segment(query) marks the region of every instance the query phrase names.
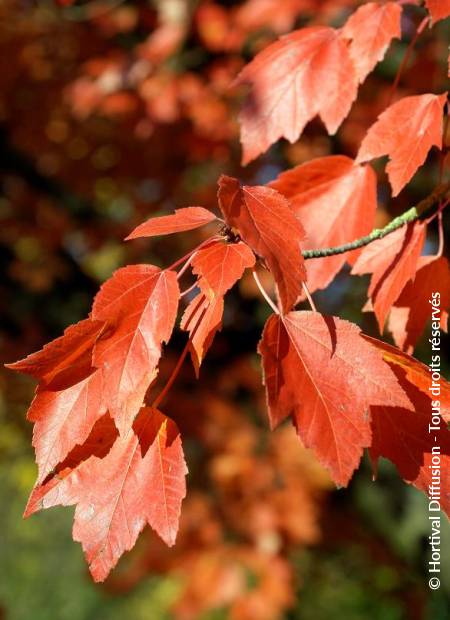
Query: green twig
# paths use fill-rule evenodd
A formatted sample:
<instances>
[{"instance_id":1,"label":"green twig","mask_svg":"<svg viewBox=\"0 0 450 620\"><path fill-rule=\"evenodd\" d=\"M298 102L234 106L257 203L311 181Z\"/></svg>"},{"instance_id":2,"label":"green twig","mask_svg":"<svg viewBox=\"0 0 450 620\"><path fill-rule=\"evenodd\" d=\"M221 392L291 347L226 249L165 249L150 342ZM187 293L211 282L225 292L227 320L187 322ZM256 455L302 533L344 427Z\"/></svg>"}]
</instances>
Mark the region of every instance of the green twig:
<instances>
[{"instance_id":1,"label":"green twig","mask_svg":"<svg viewBox=\"0 0 450 620\"><path fill-rule=\"evenodd\" d=\"M403 226L419 219L441 200L450 197L450 183L446 183L439 186L426 198L411 208L401 215L395 218L382 229L375 229L367 235L348 243L338 246L319 249L306 250L301 253L305 260L326 257L344 253L350 251L366 246L376 240L384 237Z\"/></svg>"}]
</instances>

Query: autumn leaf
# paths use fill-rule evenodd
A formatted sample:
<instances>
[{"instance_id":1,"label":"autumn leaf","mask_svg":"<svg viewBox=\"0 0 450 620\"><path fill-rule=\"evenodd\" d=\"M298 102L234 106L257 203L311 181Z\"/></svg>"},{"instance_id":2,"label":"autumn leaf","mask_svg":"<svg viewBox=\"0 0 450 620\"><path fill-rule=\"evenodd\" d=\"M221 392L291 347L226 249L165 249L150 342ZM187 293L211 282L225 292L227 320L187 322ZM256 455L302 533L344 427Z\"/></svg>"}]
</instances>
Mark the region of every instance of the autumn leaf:
<instances>
[{"instance_id":1,"label":"autumn leaf","mask_svg":"<svg viewBox=\"0 0 450 620\"><path fill-rule=\"evenodd\" d=\"M93 348L100 335L108 333L104 321L87 319L67 328L62 336L47 344L39 351L16 363L7 365L11 369L27 373L41 380L28 413L27 418L34 423L33 440L39 472L38 481L42 481L68 454L78 444L83 444L89 435L93 426L106 412L102 391L103 385L101 372L92 367Z\"/></svg>"},{"instance_id":2,"label":"autumn leaf","mask_svg":"<svg viewBox=\"0 0 450 620\"><path fill-rule=\"evenodd\" d=\"M303 228L296 218L288 201L279 193L271 188L259 186L240 186L237 180L223 175L219 181L218 201L228 226L237 230L242 238L256 254L264 259L275 280L283 311L288 312L296 302L300 294L306 275L300 245L304 237Z\"/></svg>"},{"instance_id":3,"label":"autumn leaf","mask_svg":"<svg viewBox=\"0 0 450 620\"><path fill-rule=\"evenodd\" d=\"M169 340L173 329L177 313L179 293L176 273L168 270L163 271L152 265L133 265L120 269L106 282L102 286L94 301L91 317L98 320L107 320L114 325L114 330L104 338L98 340L95 346L93 360L94 366L102 369L104 399L116 423L121 434L126 434L143 403L144 395L157 373L157 367L161 353L161 344Z\"/></svg>"},{"instance_id":4,"label":"autumn leaf","mask_svg":"<svg viewBox=\"0 0 450 620\"><path fill-rule=\"evenodd\" d=\"M28 374L41 381L45 384L49 384L56 379L60 385L66 379L70 380L81 367L88 369L91 365L93 347L101 333L105 331L105 321L86 319L68 327L62 336L45 345L41 350L31 354L24 359L10 364L6 364L7 368Z\"/></svg>"},{"instance_id":5,"label":"autumn leaf","mask_svg":"<svg viewBox=\"0 0 450 620\"><path fill-rule=\"evenodd\" d=\"M79 466L82 462L88 460L92 455L102 459L108 454L119 435L117 428L109 413L106 413L96 421L84 443L75 445L73 449L68 454L54 469L51 475L44 481L47 482L53 479L53 484L57 484L58 480L62 478L73 469ZM42 488L45 484L40 485L37 483L36 488ZM36 503L35 510L41 509L43 505L38 508ZM24 516L28 516L27 512Z\"/></svg>"},{"instance_id":6,"label":"autumn leaf","mask_svg":"<svg viewBox=\"0 0 450 620\"><path fill-rule=\"evenodd\" d=\"M217 219L213 213L202 207L190 207L177 209L174 214L158 217L154 217L143 223L136 228L127 236L125 240L130 240L143 237L150 237L175 233L191 230L205 225Z\"/></svg>"},{"instance_id":7,"label":"autumn leaf","mask_svg":"<svg viewBox=\"0 0 450 620\"><path fill-rule=\"evenodd\" d=\"M24 514L24 519L38 511L47 507L45 499L49 492L60 484L61 480L72 473L79 465L93 456L102 459L108 454L119 435L116 427L110 415L106 413L96 421L87 438L83 444L77 444L57 466L55 466L54 471L42 481L38 479L29 498Z\"/></svg>"},{"instance_id":8,"label":"autumn leaf","mask_svg":"<svg viewBox=\"0 0 450 620\"><path fill-rule=\"evenodd\" d=\"M450 0L425 0L425 5L429 12L432 18L433 24L440 20L444 19L450 16Z\"/></svg>"},{"instance_id":9,"label":"autumn leaf","mask_svg":"<svg viewBox=\"0 0 450 620\"><path fill-rule=\"evenodd\" d=\"M27 516L40 509L60 505L76 505L73 533L74 539L81 542L94 581L103 581L124 552L132 548L145 525L149 524L169 546L173 545L177 534L181 503L186 491L185 482L186 468L178 429L173 422L156 409L144 408L126 437L118 437L108 454L102 458L91 456L72 469L66 469L59 475L33 490L27 509Z\"/></svg>"},{"instance_id":10,"label":"autumn leaf","mask_svg":"<svg viewBox=\"0 0 450 620\"><path fill-rule=\"evenodd\" d=\"M446 47L442 20L450 14L450 0L255 0L164 3L160 0L149 10L127 6L92 21L88 48L70 56L69 72L82 62L73 79L52 69L67 65L67 45L53 45L50 65L40 52L46 34L56 34L52 24L37 29L13 9L0 9L20 37L3 78L4 92L14 94L18 82L13 60L19 60L30 115L24 108L24 97L4 97L0 108L9 128L4 140L9 159L2 210L6 314L5 351L15 352L40 338L69 312L71 316L91 291L85 276L99 278L108 265L125 258L109 251L114 236L142 209L165 210L130 232L128 240L190 231L193 238L206 231L206 240L177 259L172 242L155 244L169 269L146 264L121 268L101 286L88 319L66 329L62 336L9 368L29 374L39 382L26 418L32 423L38 475L24 514L57 505L74 506L74 538L81 542L93 579L103 581L148 524L155 531L110 581L108 590L127 592L148 572L175 575L181 586L170 608L175 616L194 617L217 613L239 619L283 618L296 596L291 550L320 540L319 499L336 484L347 485L367 448L375 471L379 458L390 458L404 480L427 494L432 480L433 449L439 446L442 506L450 513L450 384L445 378L444 339L437 354L437 329L447 329L450 294L450 269L446 257L444 216L439 217L439 256L422 256L428 222L447 205L446 94L433 94L426 81L439 88ZM370 283L364 311L373 309L381 331L387 323L399 348L364 335L356 324L318 313L308 292L326 288L347 263ZM370 161L383 156L394 197L426 166L430 193L413 208L405 197L405 214L386 224L388 206L373 231L378 183ZM260 294L275 313L267 320L258 349L262 362L270 426L285 425L266 437L253 415L242 415L233 402L243 392L261 396L261 376L247 350L264 310L253 298ZM174 414L197 445L195 489L188 501L176 550L166 548L177 536L187 471L178 426L156 408L164 398L178 406ZM218 183L218 211L195 206L175 210L174 203L212 205L214 180L222 168L236 170L236 96L243 96L240 126L244 165L265 154L244 176L250 187L224 175ZM396 74L374 76L337 139L330 139L350 113L359 87L401 35L402 16L408 41L394 48ZM207 382L197 391L180 377L189 354L197 376L222 322L227 326ZM163 388L153 395L161 357L178 318L183 347ZM245 276L240 288L248 303L241 314L234 299L224 316L224 296ZM433 331L424 337L430 354L424 364L409 354L430 321ZM324 303L352 310L334 286ZM76 40L80 27L68 23L63 37ZM314 313L294 310L307 296ZM146 255L144 242L127 250ZM430 301L439 292L439 317ZM15 286L21 288L18 301L10 297ZM282 138L291 143L269 151ZM33 89L49 96L33 100ZM179 298L187 305L178 317Z\"/></svg>"},{"instance_id":11,"label":"autumn leaf","mask_svg":"<svg viewBox=\"0 0 450 620\"><path fill-rule=\"evenodd\" d=\"M192 261L193 273L199 276L198 281L198 285L207 298L211 300L215 297L223 297L228 290L241 278L245 269L253 267L255 263L255 256L248 246L244 242L230 243L225 243L221 241L217 241L204 248L201 249L194 254Z\"/></svg>"},{"instance_id":12,"label":"autumn leaf","mask_svg":"<svg viewBox=\"0 0 450 620\"><path fill-rule=\"evenodd\" d=\"M334 134L348 113L357 93L357 79L346 41L341 38L338 31L330 27L316 26L298 30L282 37L262 51L239 74L236 83L250 85L250 91L239 117L241 125L241 140L243 147L243 166L265 151L280 138L284 137L292 143L299 138L306 124L319 114L329 134Z\"/></svg>"},{"instance_id":13,"label":"autumn leaf","mask_svg":"<svg viewBox=\"0 0 450 620\"><path fill-rule=\"evenodd\" d=\"M88 437L95 422L106 413L106 408L103 402L102 386L103 388L102 374L100 370L94 370L90 375L71 386L61 390L55 390L47 388L38 389L27 416L30 421L34 422L33 440L39 472L38 482L42 481L69 453L78 444L83 444Z\"/></svg>"},{"instance_id":14,"label":"autumn leaf","mask_svg":"<svg viewBox=\"0 0 450 620\"><path fill-rule=\"evenodd\" d=\"M418 269L414 280L407 284L392 308L388 322L388 328L393 335L394 340L398 347L411 354L427 323L432 316L433 307L430 303L434 295L439 294L439 308L438 321L442 330L447 332L448 314L450 306L450 270L448 261L445 257L429 256L421 256L418 262Z\"/></svg>"},{"instance_id":15,"label":"autumn leaf","mask_svg":"<svg viewBox=\"0 0 450 620\"><path fill-rule=\"evenodd\" d=\"M355 166L353 160L344 156L336 155L316 159L282 173L268 185L280 192L288 199L295 213L305 230L305 239L302 243L302 249L315 249L335 246L352 241L370 232L373 226L377 204L376 197L376 176L371 166ZM326 287L354 252L307 261L306 265L308 288L311 292Z\"/></svg>"},{"instance_id":16,"label":"autumn leaf","mask_svg":"<svg viewBox=\"0 0 450 620\"><path fill-rule=\"evenodd\" d=\"M408 282L415 277L420 255L425 239L426 225L420 222L416 222L400 228L383 238L377 240L365 247L352 268L352 274L359 275L371 273L372 276L368 292L378 323L379 329L383 331L386 318L392 306Z\"/></svg>"},{"instance_id":17,"label":"autumn leaf","mask_svg":"<svg viewBox=\"0 0 450 620\"><path fill-rule=\"evenodd\" d=\"M364 448L370 446L371 436L368 410L370 405L379 404L393 405L398 397L405 407L409 405L409 400L399 386L394 374L383 360L382 355L361 337L360 329L353 324L334 317L326 317L314 312L292 312L283 317L272 315L267 321L258 350L262 358L270 421L272 429L291 414L300 438L305 446L313 449L319 461L328 468L334 481L345 487L358 465Z\"/></svg>"},{"instance_id":18,"label":"autumn leaf","mask_svg":"<svg viewBox=\"0 0 450 620\"><path fill-rule=\"evenodd\" d=\"M251 268L255 262L255 256L248 246L241 241L234 243L226 243L222 241L217 241L198 251L194 254L192 261L192 272L198 276L197 284L202 292L193 299L187 307L183 315L180 326L184 330L188 331L190 335L189 348L196 373L198 377L200 366L206 353L211 345L216 333L221 327L224 305L223 298L225 294L241 277L246 268Z\"/></svg>"},{"instance_id":19,"label":"autumn leaf","mask_svg":"<svg viewBox=\"0 0 450 620\"><path fill-rule=\"evenodd\" d=\"M388 458L397 468L402 478L429 496L429 487L433 481L433 449L439 448L440 482L440 505L450 517L450 479L447 472L450 466L450 433L442 421L438 428L430 432L429 427L432 421L432 410L431 399L404 380L403 374L400 368L393 366L393 370L397 375L402 386L413 404L412 408L384 406L377 406L371 407L372 426L372 442L369 452L376 472L376 463L380 457Z\"/></svg>"},{"instance_id":20,"label":"autumn leaf","mask_svg":"<svg viewBox=\"0 0 450 620\"><path fill-rule=\"evenodd\" d=\"M190 340L189 345L192 361L198 378L201 364L205 356L213 341L215 334L221 329L224 305L223 296L215 296L208 299L205 295L200 293L190 303L187 307L183 315L180 325L181 329L189 332Z\"/></svg>"},{"instance_id":21,"label":"autumn leaf","mask_svg":"<svg viewBox=\"0 0 450 620\"><path fill-rule=\"evenodd\" d=\"M393 38L401 38L401 16L402 10L400 5L393 2L382 4L375 2L370 2L361 6L349 17L342 30L342 36L351 40L349 51L360 83L364 81L367 76L384 56Z\"/></svg>"},{"instance_id":22,"label":"autumn leaf","mask_svg":"<svg viewBox=\"0 0 450 620\"><path fill-rule=\"evenodd\" d=\"M387 154L390 160L386 169L393 192L393 196L398 195L403 188L410 180L418 169L424 162L430 149L434 146L442 149L443 117L443 107L447 99L447 92L441 95L427 94L402 98L386 109L369 129L361 145L355 163L362 163Z\"/></svg>"},{"instance_id":23,"label":"autumn leaf","mask_svg":"<svg viewBox=\"0 0 450 620\"><path fill-rule=\"evenodd\" d=\"M430 368L418 360L397 348L382 341L363 335L364 339L368 341L382 352L383 359L393 367L397 366L403 371L405 378L412 386L423 392L426 396L430 396L430 389L432 382ZM440 397L441 415L446 422L450 422L450 384L442 375L440 378Z\"/></svg>"}]
</instances>

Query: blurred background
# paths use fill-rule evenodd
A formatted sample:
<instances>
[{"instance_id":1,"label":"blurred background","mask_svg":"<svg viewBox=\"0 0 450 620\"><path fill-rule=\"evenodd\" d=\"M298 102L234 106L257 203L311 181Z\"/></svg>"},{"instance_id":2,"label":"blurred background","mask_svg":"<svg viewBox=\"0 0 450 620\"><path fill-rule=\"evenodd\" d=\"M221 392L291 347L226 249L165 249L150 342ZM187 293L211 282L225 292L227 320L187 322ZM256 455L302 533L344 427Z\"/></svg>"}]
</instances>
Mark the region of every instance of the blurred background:
<instances>
[{"instance_id":1,"label":"blurred background","mask_svg":"<svg viewBox=\"0 0 450 620\"><path fill-rule=\"evenodd\" d=\"M146 217L193 204L215 208L216 181L223 172L253 185L272 180L280 170L324 155L339 153L354 156L364 132L386 105L392 83L417 25L426 13L419 5L404 10L402 42L395 40L386 58L361 88L359 98L336 137L329 138L319 120L310 123L298 144L280 142L246 169L241 168L237 118L242 94L231 85L241 66L279 35L306 24L341 25L359 3L354 0L249 0L232 2L176 0L90 0L2 0L0 7L0 341L2 363L19 359L60 334L66 326L85 317L97 288L117 267L143 261L165 266L199 242L204 232L123 243L123 238ZM79 545L71 540L72 509L53 509L23 521L22 513L36 473L31 442L31 426L24 418L35 388L32 380L0 369L0 618L10 620L112 620L116 619L187 620L323 620L443 620L450 617L450 554L442 554L442 588L431 595L426 578L428 525L426 497L401 482L391 464L383 460L375 484L366 460L347 490L337 490L309 451L303 449L289 423L269 433L256 346L267 312L250 277L228 294L223 331L217 336L197 383L187 362L163 410L181 427L190 472L177 545L168 550L148 528L103 585L92 584ZM448 24L442 22L421 35L399 80L398 95L444 91L448 50ZM350 278L345 270L328 290L314 295L320 310L353 320L368 333L377 334L372 314L362 314L368 279ZM437 184L439 160L434 152L401 196L392 202L381 162L375 162L379 180L379 226L427 195ZM161 373L169 375L185 339L178 333L166 351ZM442 550L450 550L450 529L443 519ZM425 338L415 354L427 363L428 351ZM431 230L427 252L436 247L435 231Z\"/></svg>"}]
</instances>

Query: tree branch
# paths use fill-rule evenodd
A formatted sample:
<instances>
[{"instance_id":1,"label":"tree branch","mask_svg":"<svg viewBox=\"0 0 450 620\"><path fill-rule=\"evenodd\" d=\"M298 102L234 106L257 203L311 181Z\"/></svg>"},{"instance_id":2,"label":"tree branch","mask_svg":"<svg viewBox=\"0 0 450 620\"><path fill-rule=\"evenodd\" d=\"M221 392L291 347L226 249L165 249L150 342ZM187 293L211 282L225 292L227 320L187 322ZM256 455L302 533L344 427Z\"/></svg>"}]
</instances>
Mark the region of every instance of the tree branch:
<instances>
[{"instance_id":1,"label":"tree branch","mask_svg":"<svg viewBox=\"0 0 450 620\"><path fill-rule=\"evenodd\" d=\"M302 252L302 256L306 260L331 256L343 253L363 247L371 243L376 240L384 237L401 227L422 218L433 206L443 199L450 197L450 183L446 183L439 186L427 197L401 215L395 218L382 229L375 229L369 234L354 241L342 245L327 248L307 250Z\"/></svg>"}]
</instances>

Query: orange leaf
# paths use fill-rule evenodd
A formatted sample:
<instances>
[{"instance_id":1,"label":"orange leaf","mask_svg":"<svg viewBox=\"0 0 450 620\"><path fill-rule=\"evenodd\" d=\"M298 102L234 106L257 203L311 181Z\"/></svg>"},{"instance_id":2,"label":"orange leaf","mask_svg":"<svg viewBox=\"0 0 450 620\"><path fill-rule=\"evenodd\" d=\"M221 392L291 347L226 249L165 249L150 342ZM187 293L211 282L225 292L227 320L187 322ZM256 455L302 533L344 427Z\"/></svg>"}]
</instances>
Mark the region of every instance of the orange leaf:
<instances>
[{"instance_id":1,"label":"orange leaf","mask_svg":"<svg viewBox=\"0 0 450 620\"><path fill-rule=\"evenodd\" d=\"M401 38L401 6L393 2L388 2L381 4L374 2L370 2L361 6L349 17L342 30L342 36L351 40L349 52L355 67L359 82L362 83L378 62L382 60L393 38Z\"/></svg>"},{"instance_id":2,"label":"orange leaf","mask_svg":"<svg viewBox=\"0 0 450 620\"><path fill-rule=\"evenodd\" d=\"M219 181L218 201L226 221L230 227L238 230L241 237L258 255L264 258L276 282L282 306L284 312L289 311L298 299L306 276L300 245L304 235L303 228L296 218L287 200L274 189L259 186L251 187L247 186L241 187L236 179L223 175Z\"/></svg>"},{"instance_id":3,"label":"orange leaf","mask_svg":"<svg viewBox=\"0 0 450 620\"><path fill-rule=\"evenodd\" d=\"M433 459L433 449L438 449L439 475L439 485L435 484L434 488L439 491L440 506L450 515L450 478L448 474L450 466L450 434L443 422L439 426L439 430L434 430L430 433L429 426L432 421L432 412L431 399L405 381L400 370L393 367L403 388L407 393L413 404L413 408L382 406L371 407L373 440L369 452L376 470L376 463L379 457L385 457L395 464L403 479L425 493L429 497L430 487L437 479L433 472L437 472L436 463L436 453Z\"/></svg>"},{"instance_id":4,"label":"orange leaf","mask_svg":"<svg viewBox=\"0 0 450 620\"><path fill-rule=\"evenodd\" d=\"M320 462L329 469L332 477L337 484L345 486L358 466L364 447L370 446L371 436L368 409L371 404L393 405L400 400L404 406L409 406L409 400L399 386L394 374L382 359L382 355L362 338L359 328L353 324L334 317L326 317L314 312L291 312L282 318L273 314L267 322L258 349L262 357L270 420L272 428L291 415L300 437L305 446L313 449Z\"/></svg>"},{"instance_id":5,"label":"orange leaf","mask_svg":"<svg viewBox=\"0 0 450 620\"><path fill-rule=\"evenodd\" d=\"M253 267L255 263L255 256L248 246L244 242L232 243L224 243L219 241L197 251L192 260L193 273L199 276L198 285L209 300L215 297L223 297L228 290L241 278L245 269Z\"/></svg>"},{"instance_id":6,"label":"orange leaf","mask_svg":"<svg viewBox=\"0 0 450 620\"><path fill-rule=\"evenodd\" d=\"M442 330L447 331L448 313L450 306L450 268L446 257L424 256L418 260L418 269L414 280L408 283L392 308L389 318L388 327L392 334L395 342L401 349L411 354L428 321L432 318L433 307L430 303L434 295L439 294L439 307L438 320Z\"/></svg>"},{"instance_id":7,"label":"orange leaf","mask_svg":"<svg viewBox=\"0 0 450 620\"><path fill-rule=\"evenodd\" d=\"M447 99L447 92L441 95L427 94L416 96L406 97L394 103L381 114L376 122L371 126L360 147L357 158L355 163L362 163L387 154L390 159L386 169L393 191L393 196L398 195L403 188L410 180L418 169L424 162L430 149L434 146L442 149L443 117L443 107Z\"/></svg>"},{"instance_id":8,"label":"orange leaf","mask_svg":"<svg viewBox=\"0 0 450 620\"><path fill-rule=\"evenodd\" d=\"M199 294L190 303L187 307L183 315L180 326L184 330L189 332L191 341L190 346L190 351L197 377L198 376L201 363L211 345L217 330L220 332L224 306L223 297L214 297L207 299L205 295Z\"/></svg>"},{"instance_id":9,"label":"orange leaf","mask_svg":"<svg viewBox=\"0 0 450 620\"><path fill-rule=\"evenodd\" d=\"M405 285L415 276L420 255L425 239L426 225L418 222L400 228L381 239L377 240L366 246L353 266L352 274L359 275L371 272L372 276L368 292L378 323L381 333L383 330L385 321L391 307L398 298Z\"/></svg>"},{"instance_id":10,"label":"orange leaf","mask_svg":"<svg viewBox=\"0 0 450 620\"><path fill-rule=\"evenodd\" d=\"M44 388L38 389L27 416L30 421L34 422L33 439L39 471L38 481L41 482L68 454L78 444L83 444L88 437L95 422L106 413L106 408L103 402L103 386L101 370L95 370L92 374L71 386L61 390L48 389Z\"/></svg>"},{"instance_id":11,"label":"orange leaf","mask_svg":"<svg viewBox=\"0 0 450 620\"><path fill-rule=\"evenodd\" d=\"M191 230L205 225L217 219L213 213L202 207L189 207L176 210L174 214L152 218L137 227L127 236L125 240L131 240L136 238L158 236Z\"/></svg>"},{"instance_id":12,"label":"orange leaf","mask_svg":"<svg viewBox=\"0 0 450 620\"><path fill-rule=\"evenodd\" d=\"M240 115L244 165L254 159L280 138L284 137L292 143L299 138L306 124L319 114L329 133L333 135L347 115L357 94L357 78L347 45L336 30L328 27L316 26L295 31L282 37L262 51L242 70L237 79L237 84L250 84L250 92Z\"/></svg>"},{"instance_id":13,"label":"orange leaf","mask_svg":"<svg viewBox=\"0 0 450 620\"><path fill-rule=\"evenodd\" d=\"M391 366L395 365L402 369L408 382L429 397L431 393L430 388L432 384L430 368L413 357L393 346L365 335L363 337L379 349L382 353L384 358ZM450 384L445 378L441 376L440 381L440 395L441 415L446 422L450 422Z\"/></svg>"},{"instance_id":14,"label":"orange leaf","mask_svg":"<svg viewBox=\"0 0 450 620\"><path fill-rule=\"evenodd\" d=\"M178 429L174 423L157 410L148 408L142 410L133 427L126 437L118 437L109 453L102 458L91 456L72 469L65 470L62 474L35 488L30 498L26 515L31 514L37 510L58 505L76 505L73 533L74 539L81 542L92 575L96 581L103 581L124 552L132 548L144 526L148 523L170 547L175 542L182 500L185 495L185 476L187 472Z\"/></svg>"},{"instance_id":15,"label":"orange leaf","mask_svg":"<svg viewBox=\"0 0 450 620\"><path fill-rule=\"evenodd\" d=\"M61 384L64 377L72 378L75 372L79 373L81 368L89 369L91 365L93 347L100 334L105 331L105 321L86 319L68 327L62 336L45 345L41 350L31 354L22 360L6 365L10 369L28 374L46 384L56 380Z\"/></svg>"},{"instance_id":16,"label":"orange leaf","mask_svg":"<svg viewBox=\"0 0 450 620\"><path fill-rule=\"evenodd\" d=\"M161 344L169 340L173 329L177 313L179 293L176 273L172 271L163 271L152 265L133 265L120 269L106 282L102 286L94 301L92 313L93 318L100 320L108 320L114 324L113 332L98 341L95 346L94 355L94 366L102 369L104 398L121 434L126 434L143 403L143 399L148 388L157 373L157 367L161 353Z\"/></svg>"}]
</instances>

